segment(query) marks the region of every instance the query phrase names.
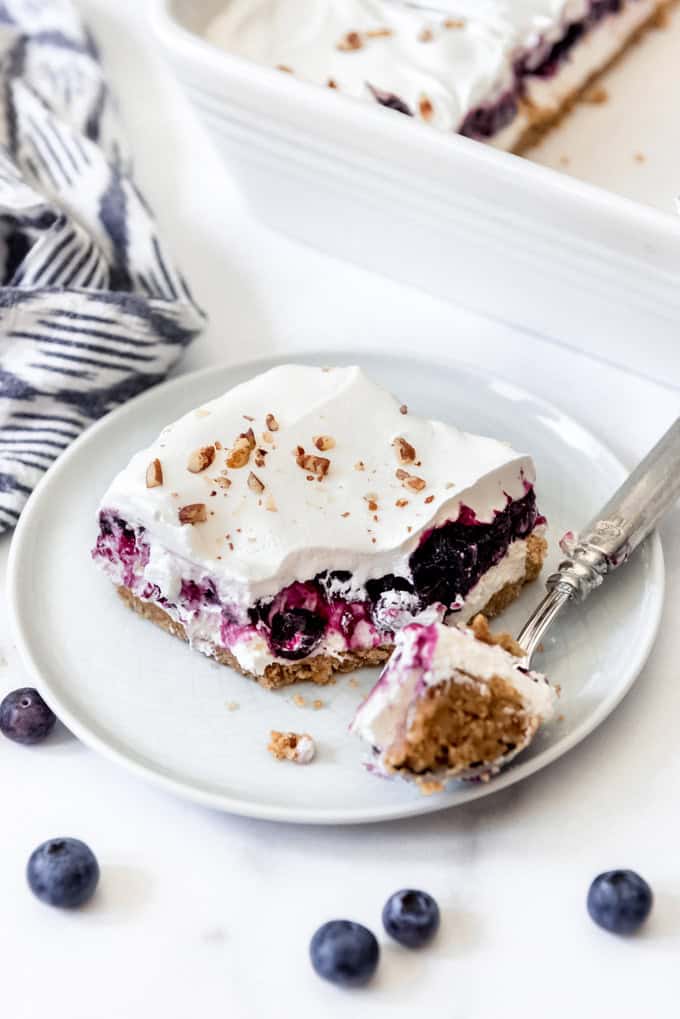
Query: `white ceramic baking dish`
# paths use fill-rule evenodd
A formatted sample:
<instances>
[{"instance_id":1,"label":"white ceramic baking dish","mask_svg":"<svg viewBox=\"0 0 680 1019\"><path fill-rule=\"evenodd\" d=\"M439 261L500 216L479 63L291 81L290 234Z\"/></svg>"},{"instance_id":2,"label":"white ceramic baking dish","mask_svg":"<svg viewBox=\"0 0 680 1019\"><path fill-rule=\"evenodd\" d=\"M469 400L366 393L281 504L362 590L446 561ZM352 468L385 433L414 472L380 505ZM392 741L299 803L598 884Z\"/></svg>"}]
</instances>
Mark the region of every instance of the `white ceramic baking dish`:
<instances>
[{"instance_id":1,"label":"white ceramic baking dish","mask_svg":"<svg viewBox=\"0 0 680 1019\"><path fill-rule=\"evenodd\" d=\"M152 17L155 31L199 113L258 216L269 225L321 249L458 303L639 369L639 347L644 346L649 375L680 383L680 222L673 217L457 135L443 134L394 112L354 100L225 53L206 42L200 35L225 0L155 0Z\"/></svg>"}]
</instances>

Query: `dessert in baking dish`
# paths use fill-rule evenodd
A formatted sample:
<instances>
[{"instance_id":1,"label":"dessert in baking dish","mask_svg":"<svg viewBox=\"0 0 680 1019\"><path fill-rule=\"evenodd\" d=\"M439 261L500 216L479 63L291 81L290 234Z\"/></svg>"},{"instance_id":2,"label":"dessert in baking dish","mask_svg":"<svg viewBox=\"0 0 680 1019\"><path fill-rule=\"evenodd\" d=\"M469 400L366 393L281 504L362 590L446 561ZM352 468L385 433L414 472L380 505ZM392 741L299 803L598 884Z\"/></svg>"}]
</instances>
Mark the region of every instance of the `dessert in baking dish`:
<instances>
[{"instance_id":1,"label":"dessert in baking dish","mask_svg":"<svg viewBox=\"0 0 680 1019\"><path fill-rule=\"evenodd\" d=\"M225 0L224 8L207 29L207 39L230 52L280 69L345 94L366 99L415 117L446 131L454 131L510 151L522 151L559 117L597 73L603 70L668 4L668 0L430 0L437 13L392 0Z\"/></svg>"},{"instance_id":2,"label":"dessert in baking dish","mask_svg":"<svg viewBox=\"0 0 680 1019\"><path fill-rule=\"evenodd\" d=\"M468 628L442 626L438 623L408 625L396 636L396 649L376 685L357 712L351 728L372 747L371 767L383 774L395 774L417 781L425 792L438 791L450 777L488 778L529 745L542 723L552 719L557 694L542 675L522 668L523 651L508 634L491 635L485 617L479 615Z\"/></svg>"},{"instance_id":3,"label":"dessert in baking dish","mask_svg":"<svg viewBox=\"0 0 680 1019\"><path fill-rule=\"evenodd\" d=\"M465 621L481 610L494 615L517 596L523 584L537 576L545 553L544 520L536 508L533 461L501 442L461 432L450 425L418 417L356 367L320 368L287 364L273 369L194 410L170 425L117 476L102 500L94 555L131 607L200 650L274 688L302 679L326 683L335 671L382 663L393 649L395 633L425 609L435 609L439 617Z\"/></svg>"}]
</instances>

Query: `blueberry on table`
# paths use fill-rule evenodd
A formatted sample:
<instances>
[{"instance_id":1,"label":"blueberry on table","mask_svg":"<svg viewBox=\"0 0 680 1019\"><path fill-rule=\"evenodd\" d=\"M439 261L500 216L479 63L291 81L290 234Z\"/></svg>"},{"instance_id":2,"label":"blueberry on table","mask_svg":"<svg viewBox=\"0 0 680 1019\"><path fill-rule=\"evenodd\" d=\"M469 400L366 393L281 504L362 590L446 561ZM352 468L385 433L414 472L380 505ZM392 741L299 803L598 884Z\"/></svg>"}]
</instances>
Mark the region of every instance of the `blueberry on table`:
<instances>
[{"instance_id":1,"label":"blueberry on table","mask_svg":"<svg viewBox=\"0 0 680 1019\"><path fill-rule=\"evenodd\" d=\"M347 987L355 987L364 985L371 979L377 967L379 958L379 945L372 932L360 924L346 920L334 920L326 923L317 930L310 943L310 955L312 964L317 974L330 982Z\"/></svg>"},{"instance_id":2,"label":"blueberry on table","mask_svg":"<svg viewBox=\"0 0 680 1019\"><path fill-rule=\"evenodd\" d=\"M429 942L438 930L440 921L440 912L436 902L427 892L411 889L404 889L394 893L386 902L382 914L383 924L387 933L398 942L407 948L419 948Z\"/></svg>"},{"instance_id":3,"label":"blueberry on table","mask_svg":"<svg viewBox=\"0 0 680 1019\"><path fill-rule=\"evenodd\" d=\"M72 838L55 838L43 843L32 854L27 865L27 879L32 892L44 903L61 908L74 908L82 905L91 898L98 884L100 872L97 860L91 849L82 841Z\"/></svg>"},{"instance_id":4,"label":"blueberry on table","mask_svg":"<svg viewBox=\"0 0 680 1019\"><path fill-rule=\"evenodd\" d=\"M51 731L56 721L56 716L34 688L22 688L11 692L0 702L0 732L14 742L29 745L41 742Z\"/></svg>"},{"instance_id":5,"label":"blueberry on table","mask_svg":"<svg viewBox=\"0 0 680 1019\"><path fill-rule=\"evenodd\" d=\"M632 870L613 870L598 875L591 884L587 898L587 909L594 922L608 931L619 934L630 934L636 931L647 918L651 910L653 901L652 891L646 881Z\"/></svg>"}]
</instances>

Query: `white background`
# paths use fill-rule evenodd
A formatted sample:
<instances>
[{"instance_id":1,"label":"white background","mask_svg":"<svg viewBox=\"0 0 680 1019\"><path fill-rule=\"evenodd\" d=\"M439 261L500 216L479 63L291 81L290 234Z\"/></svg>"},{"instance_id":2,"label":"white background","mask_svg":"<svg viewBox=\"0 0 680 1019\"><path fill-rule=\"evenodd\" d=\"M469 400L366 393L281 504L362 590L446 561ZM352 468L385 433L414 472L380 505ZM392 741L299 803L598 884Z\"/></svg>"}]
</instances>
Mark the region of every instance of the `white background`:
<instances>
[{"instance_id":1,"label":"white background","mask_svg":"<svg viewBox=\"0 0 680 1019\"><path fill-rule=\"evenodd\" d=\"M175 801L90 753L61 728L42 748L0 743L0 961L0 1008L7 1019L187 1019L201 1016L258 1017L399 1017L429 1009L442 1019L496 1019L519 1016L677 1016L677 961L680 948L680 750L677 742L680 693L676 630L680 621L680 515L677 511L662 528L669 575L665 622L648 666L617 713L574 752L535 778L464 808L411 821L353 829L288 827L225 816ZM261 228L249 215L145 36L139 0L89 0L87 6L105 50L137 154L139 178L179 259L211 317L210 328L188 353L183 368L295 349L358 347L444 355L480 365L536 391L590 427L631 465L680 412L680 373L664 387L644 379L644 337L637 375L470 314L293 245ZM385 942L379 976L368 990L344 993L316 979L307 961L307 940L321 921L338 916L356 918L378 931L384 898L403 885L422 886L437 897L444 913L441 935L429 950L413 954ZM73 915L50 910L31 898L22 876L29 853L42 839L63 834L80 836L94 847L103 869L100 890L90 906ZM643 936L623 942L593 927L583 905L589 881L599 870L631 866L647 877L656 892L655 911ZM1 614L0 695L26 681ZM668 161L653 181L655 190L671 177ZM9 540L0 543L3 569Z\"/></svg>"}]
</instances>

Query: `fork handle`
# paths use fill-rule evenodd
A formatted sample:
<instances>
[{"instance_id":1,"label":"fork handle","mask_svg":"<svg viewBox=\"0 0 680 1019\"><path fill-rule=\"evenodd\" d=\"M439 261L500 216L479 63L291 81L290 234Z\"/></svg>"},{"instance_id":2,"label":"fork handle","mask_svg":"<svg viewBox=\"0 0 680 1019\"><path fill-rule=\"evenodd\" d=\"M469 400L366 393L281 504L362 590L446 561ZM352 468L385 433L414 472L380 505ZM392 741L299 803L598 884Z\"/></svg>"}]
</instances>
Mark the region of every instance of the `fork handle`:
<instances>
[{"instance_id":1,"label":"fork handle","mask_svg":"<svg viewBox=\"0 0 680 1019\"><path fill-rule=\"evenodd\" d=\"M547 579L548 590L558 587L570 589L570 600L582 601L601 583L606 575L627 561L633 551L651 532L659 521L680 497L680 419L679 417L602 509L576 539L569 533L562 539L560 546L567 557L559 566L557 572Z\"/></svg>"},{"instance_id":2,"label":"fork handle","mask_svg":"<svg viewBox=\"0 0 680 1019\"><path fill-rule=\"evenodd\" d=\"M533 613L516 639L525 651L527 665L545 633L566 603L570 601L583 601L604 579L607 574L626 562L633 551L651 532L659 521L680 497L680 417L576 539L570 532L560 541L560 546L567 557L547 580L548 593Z\"/></svg>"}]
</instances>

